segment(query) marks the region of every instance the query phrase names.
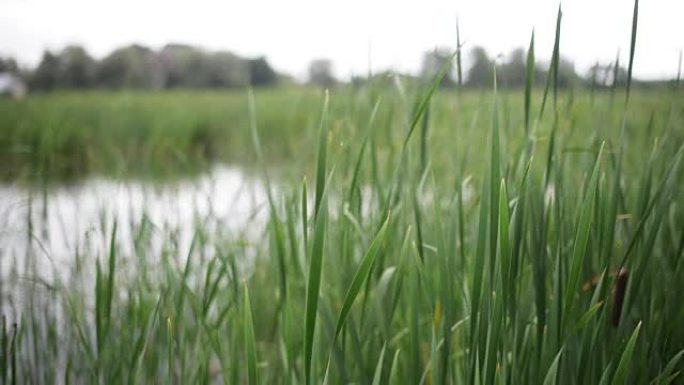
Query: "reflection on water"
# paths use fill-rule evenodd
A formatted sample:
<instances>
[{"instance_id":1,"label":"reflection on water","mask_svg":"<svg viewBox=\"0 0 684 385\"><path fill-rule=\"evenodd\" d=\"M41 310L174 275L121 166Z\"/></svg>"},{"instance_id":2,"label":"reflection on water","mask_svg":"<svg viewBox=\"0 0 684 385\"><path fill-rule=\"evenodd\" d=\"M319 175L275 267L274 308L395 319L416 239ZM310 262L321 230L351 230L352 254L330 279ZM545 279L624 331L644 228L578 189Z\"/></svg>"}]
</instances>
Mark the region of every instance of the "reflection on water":
<instances>
[{"instance_id":1,"label":"reflection on water","mask_svg":"<svg viewBox=\"0 0 684 385\"><path fill-rule=\"evenodd\" d=\"M77 185L54 188L44 192L0 184L0 266L4 275L9 269L29 265L29 259L36 261L37 272L44 273L73 265L76 255L105 258L114 221L118 223L117 244L123 255L135 255L135 246L145 241L145 251L152 260L171 241L179 252L188 249L195 231L199 228L205 233L235 239L255 239L267 217L265 190L261 182L238 169L218 165L210 173L196 179L162 185L136 181L117 181L109 179L92 179Z\"/></svg>"}]
</instances>

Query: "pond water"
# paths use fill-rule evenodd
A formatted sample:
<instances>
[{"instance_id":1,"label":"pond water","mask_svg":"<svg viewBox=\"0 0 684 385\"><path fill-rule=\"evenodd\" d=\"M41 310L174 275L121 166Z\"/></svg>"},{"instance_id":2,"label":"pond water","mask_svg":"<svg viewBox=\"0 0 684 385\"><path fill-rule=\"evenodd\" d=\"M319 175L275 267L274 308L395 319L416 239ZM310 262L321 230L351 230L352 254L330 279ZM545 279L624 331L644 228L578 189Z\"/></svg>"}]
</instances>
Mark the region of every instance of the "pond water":
<instances>
[{"instance_id":1,"label":"pond water","mask_svg":"<svg viewBox=\"0 0 684 385\"><path fill-rule=\"evenodd\" d=\"M210 172L196 178L162 184L142 181L122 181L100 178L93 178L75 185L55 187L45 191L24 188L13 185L0 185L0 266L4 275L9 269L28 265L31 258L42 274L72 265L76 254L105 258L114 222L117 222L117 244L124 254L132 253L136 237L141 237L143 226L150 235L148 244L150 255L159 250L171 239L179 251L187 250L198 226L209 234L220 234L237 239L253 239L259 236L267 217L265 188L262 182L237 168L216 165Z\"/></svg>"}]
</instances>

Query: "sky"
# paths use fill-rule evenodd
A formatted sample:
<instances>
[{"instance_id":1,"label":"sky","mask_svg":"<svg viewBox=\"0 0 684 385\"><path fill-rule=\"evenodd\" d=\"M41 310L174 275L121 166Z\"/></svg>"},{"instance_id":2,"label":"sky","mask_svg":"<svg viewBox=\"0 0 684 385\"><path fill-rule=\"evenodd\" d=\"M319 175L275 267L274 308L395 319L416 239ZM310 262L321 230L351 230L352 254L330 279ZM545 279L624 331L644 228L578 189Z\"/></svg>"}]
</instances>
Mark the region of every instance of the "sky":
<instances>
[{"instance_id":1,"label":"sky","mask_svg":"<svg viewBox=\"0 0 684 385\"><path fill-rule=\"evenodd\" d=\"M491 56L508 53L513 48L528 45L531 33L534 28L537 58L548 60L552 51L558 2L553 0L228 0L221 1L129 0L106 1L88 0L0 0L0 55L13 56L23 65L36 66L45 49L58 50L69 44L82 44L95 58L101 58L115 48L133 43L159 48L170 42L193 44L209 50L228 50L243 56L264 55L277 70L304 78L311 59L324 58L332 60L336 76L342 77L387 69L414 72L419 71L423 54L437 47L455 48L457 19L465 52L477 45L485 47ZM561 54L571 59L581 74L597 61L608 65L620 50L622 64L628 60L633 4L633 0L566 0L562 4ZM684 45L684 0L641 0L640 5L634 76L643 79L658 79L676 76L680 53Z\"/></svg>"}]
</instances>

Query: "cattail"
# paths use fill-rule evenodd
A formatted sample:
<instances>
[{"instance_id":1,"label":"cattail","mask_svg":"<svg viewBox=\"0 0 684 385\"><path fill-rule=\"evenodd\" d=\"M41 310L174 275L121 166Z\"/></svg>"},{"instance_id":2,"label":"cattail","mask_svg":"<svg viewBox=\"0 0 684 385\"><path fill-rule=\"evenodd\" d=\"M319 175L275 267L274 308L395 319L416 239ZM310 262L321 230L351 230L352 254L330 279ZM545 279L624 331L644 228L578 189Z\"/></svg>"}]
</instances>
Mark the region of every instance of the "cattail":
<instances>
[{"instance_id":1,"label":"cattail","mask_svg":"<svg viewBox=\"0 0 684 385\"><path fill-rule=\"evenodd\" d=\"M611 322L615 328L619 325L621 313L629 275L627 269L622 268L616 273L614 272L610 274L616 278L615 287L613 291L613 302ZM587 292L593 290L599 282L601 278L601 275L596 275L582 285L582 291Z\"/></svg>"},{"instance_id":2,"label":"cattail","mask_svg":"<svg viewBox=\"0 0 684 385\"><path fill-rule=\"evenodd\" d=\"M615 328L619 325L622 308L628 280L628 271L623 267L618 273L616 279L616 283L613 300L612 319L612 323Z\"/></svg>"}]
</instances>

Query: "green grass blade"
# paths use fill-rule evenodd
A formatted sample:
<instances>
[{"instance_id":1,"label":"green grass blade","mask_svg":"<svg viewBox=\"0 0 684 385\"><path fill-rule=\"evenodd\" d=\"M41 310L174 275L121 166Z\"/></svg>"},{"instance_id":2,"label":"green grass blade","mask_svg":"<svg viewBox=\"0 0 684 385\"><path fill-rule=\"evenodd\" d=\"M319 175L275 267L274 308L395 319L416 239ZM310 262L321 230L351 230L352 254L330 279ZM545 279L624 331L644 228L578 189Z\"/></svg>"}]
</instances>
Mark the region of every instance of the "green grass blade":
<instances>
[{"instance_id":1,"label":"green grass blade","mask_svg":"<svg viewBox=\"0 0 684 385\"><path fill-rule=\"evenodd\" d=\"M457 17L456 24L456 36L457 42L456 57L457 73L457 77L459 89L463 86L462 65L462 53L461 49L462 45L460 36L460 32L459 21Z\"/></svg>"},{"instance_id":2,"label":"green grass blade","mask_svg":"<svg viewBox=\"0 0 684 385\"><path fill-rule=\"evenodd\" d=\"M575 297L577 295L580 285L581 272L584 263L591 225L593 218L593 207L598 187L598 176L600 168L600 163L604 145L602 144L595 162L591 176L587 185L587 191L580 209L580 213L574 239L569 276L565 290L564 303L563 320L562 325L565 325L573 306Z\"/></svg>"},{"instance_id":3,"label":"green grass blade","mask_svg":"<svg viewBox=\"0 0 684 385\"><path fill-rule=\"evenodd\" d=\"M416 127L423 117L429 107L430 101L438 89L443 79L452 68L452 62L454 55L456 55L458 51L454 51L447 60L433 80L432 84L427 93L424 94L420 101L409 126L409 129L403 141L402 152L403 153Z\"/></svg>"},{"instance_id":4,"label":"green grass blade","mask_svg":"<svg viewBox=\"0 0 684 385\"><path fill-rule=\"evenodd\" d=\"M511 283L512 275L511 257L509 245L509 234L510 216L508 204L508 198L505 181L502 178L500 182L499 216L498 220L499 232L499 244L498 248L499 252L500 262L502 289L501 296L506 310L515 311L509 306L513 303L515 294L512 290Z\"/></svg>"},{"instance_id":5,"label":"green grass blade","mask_svg":"<svg viewBox=\"0 0 684 385\"><path fill-rule=\"evenodd\" d=\"M249 382L251 384L258 384L257 361L256 343L251 306L247 284L244 284L243 312L245 353L247 358Z\"/></svg>"},{"instance_id":6,"label":"green grass blade","mask_svg":"<svg viewBox=\"0 0 684 385\"><path fill-rule=\"evenodd\" d=\"M526 136L530 134L530 121L531 99L532 90L534 86L535 68L534 39L534 29L530 39L530 43L528 48L526 66L526 76L524 98L524 127Z\"/></svg>"},{"instance_id":7,"label":"green grass blade","mask_svg":"<svg viewBox=\"0 0 684 385\"><path fill-rule=\"evenodd\" d=\"M322 203L324 188L325 190L327 154L327 147L329 124L328 118L329 110L329 93L326 91L318 133L318 141L316 167L316 180L315 193L314 214L314 218L318 217L320 208Z\"/></svg>"},{"instance_id":8,"label":"green grass blade","mask_svg":"<svg viewBox=\"0 0 684 385\"><path fill-rule=\"evenodd\" d=\"M427 167L428 159L428 137L430 122L430 103L428 103L424 113L421 126L420 139L420 161L421 171L424 171Z\"/></svg>"},{"instance_id":9,"label":"green grass blade","mask_svg":"<svg viewBox=\"0 0 684 385\"><path fill-rule=\"evenodd\" d=\"M667 380L671 377L673 372L677 366L679 362L684 355L684 350L682 350L673 357L668 363L662 371L658 377L658 384L666 384L671 383ZM674 374L677 375L677 373Z\"/></svg>"},{"instance_id":10,"label":"green grass blade","mask_svg":"<svg viewBox=\"0 0 684 385\"><path fill-rule=\"evenodd\" d=\"M626 97L625 104L629 101L631 85L632 83L632 77L634 57L636 45L637 30L638 20L638 0L635 0L634 3L633 15L631 32L630 49L630 55L629 60L627 78L626 93Z\"/></svg>"},{"instance_id":11,"label":"green grass blade","mask_svg":"<svg viewBox=\"0 0 684 385\"><path fill-rule=\"evenodd\" d=\"M305 315L304 334L304 356L306 384L311 384L311 362L313 350L313 343L315 331L321 280L328 212L326 194L324 190L321 195L321 205L314 222L314 231L310 257L310 261L307 286L306 291Z\"/></svg>"},{"instance_id":12,"label":"green grass blade","mask_svg":"<svg viewBox=\"0 0 684 385\"><path fill-rule=\"evenodd\" d=\"M266 187L266 192L269 208L269 213L271 218L269 222L274 239L276 248L276 253L280 275L280 299L281 307L286 297L287 283L287 276L284 233L273 196L265 160L263 156L259 135L256 122L256 111L253 91L250 89L248 93L248 102L250 122L250 130L254 149L257 156L257 161L262 171Z\"/></svg>"},{"instance_id":13,"label":"green grass blade","mask_svg":"<svg viewBox=\"0 0 684 385\"><path fill-rule=\"evenodd\" d=\"M552 55L552 60L547 74L545 86L540 109L539 117L540 121L544 112L548 94L549 89L552 83L554 84L554 91L556 88L559 57L560 35L562 12L559 4L556 24L556 28L553 52Z\"/></svg>"},{"instance_id":14,"label":"green grass blade","mask_svg":"<svg viewBox=\"0 0 684 385\"><path fill-rule=\"evenodd\" d=\"M302 231L303 243L305 254L307 254L308 250L308 235L309 231L308 226L308 202L307 181L305 176L302 181L301 202L301 219Z\"/></svg>"},{"instance_id":15,"label":"green grass blade","mask_svg":"<svg viewBox=\"0 0 684 385\"><path fill-rule=\"evenodd\" d=\"M544 380L543 385L553 385L557 383L558 369L560 361L561 356L563 352L562 348L556 356L554 360L548 370Z\"/></svg>"},{"instance_id":16,"label":"green grass blade","mask_svg":"<svg viewBox=\"0 0 684 385\"><path fill-rule=\"evenodd\" d=\"M335 339L339 336L353 304L363 284L367 279L374 264L379 251L385 241L387 229L390 218L387 217L362 259L355 273L351 283L346 293L342 308L339 315L335 329Z\"/></svg>"},{"instance_id":17,"label":"green grass blade","mask_svg":"<svg viewBox=\"0 0 684 385\"><path fill-rule=\"evenodd\" d=\"M372 385L380 385L381 382L383 365L385 352L386 348L386 343L382 348L380 354L374 373Z\"/></svg>"},{"instance_id":18,"label":"green grass blade","mask_svg":"<svg viewBox=\"0 0 684 385\"><path fill-rule=\"evenodd\" d=\"M353 174L348 194L347 200L351 203L353 195L356 191L358 184L361 167L364 154L372 135L374 134L376 125L375 122L377 114L380 104L380 98L375 104L371 113L367 124L367 128L355 163Z\"/></svg>"},{"instance_id":19,"label":"green grass blade","mask_svg":"<svg viewBox=\"0 0 684 385\"><path fill-rule=\"evenodd\" d=\"M635 329L627 343L621 357L617 368L613 377L612 385L620 385L625 384L625 381L629 367L634 351L639 334L641 326L641 321Z\"/></svg>"},{"instance_id":20,"label":"green grass blade","mask_svg":"<svg viewBox=\"0 0 684 385\"><path fill-rule=\"evenodd\" d=\"M389 377L388 384L394 385L395 384L399 384L399 355L401 350L397 349L394 355L390 369L390 375Z\"/></svg>"}]
</instances>

